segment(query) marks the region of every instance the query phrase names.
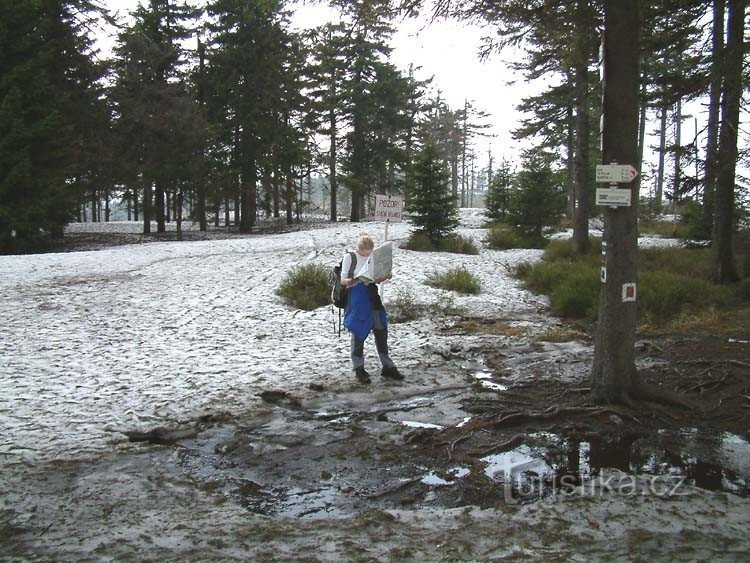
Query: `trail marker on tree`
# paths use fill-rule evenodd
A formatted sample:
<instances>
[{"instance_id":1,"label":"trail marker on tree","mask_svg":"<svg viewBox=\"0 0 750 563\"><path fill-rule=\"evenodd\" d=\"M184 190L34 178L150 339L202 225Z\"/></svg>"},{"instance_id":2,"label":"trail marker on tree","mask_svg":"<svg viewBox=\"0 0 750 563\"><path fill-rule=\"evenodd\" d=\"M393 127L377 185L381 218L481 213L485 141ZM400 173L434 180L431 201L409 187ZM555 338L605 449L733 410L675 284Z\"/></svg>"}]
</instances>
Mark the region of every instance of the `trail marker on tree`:
<instances>
[{"instance_id":1,"label":"trail marker on tree","mask_svg":"<svg viewBox=\"0 0 750 563\"><path fill-rule=\"evenodd\" d=\"M627 164L623 165L619 164L609 164L605 165L596 165L596 182L607 183L629 183L637 177L638 173L637 169L631 165Z\"/></svg>"},{"instance_id":2,"label":"trail marker on tree","mask_svg":"<svg viewBox=\"0 0 750 563\"><path fill-rule=\"evenodd\" d=\"M628 164L624 165L614 164L600 165L596 165L596 182L609 183L610 188L596 188L596 205L603 206L608 206L613 208L620 207L628 207L632 205L632 192L630 188L622 189L618 188L617 183L630 183L638 176L638 172L634 166Z\"/></svg>"}]
</instances>

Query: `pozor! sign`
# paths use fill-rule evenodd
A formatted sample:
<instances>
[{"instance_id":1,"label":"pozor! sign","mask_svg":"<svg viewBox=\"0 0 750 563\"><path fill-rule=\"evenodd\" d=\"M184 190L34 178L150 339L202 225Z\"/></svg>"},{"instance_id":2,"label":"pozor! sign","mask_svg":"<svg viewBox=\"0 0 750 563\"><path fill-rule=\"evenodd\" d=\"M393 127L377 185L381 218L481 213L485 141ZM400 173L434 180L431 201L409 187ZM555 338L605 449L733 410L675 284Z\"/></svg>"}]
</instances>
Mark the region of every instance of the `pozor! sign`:
<instances>
[{"instance_id":1,"label":"pozor! sign","mask_svg":"<svg viewBox=\"0 0 750 563\"><path fill-rule=\"evenodd\" d=\"M390 223L401 222L403 209L404 199L402 196L381 195L376 195L376 201L374 217L375 220Z\"/></svg>"}]
</instances>

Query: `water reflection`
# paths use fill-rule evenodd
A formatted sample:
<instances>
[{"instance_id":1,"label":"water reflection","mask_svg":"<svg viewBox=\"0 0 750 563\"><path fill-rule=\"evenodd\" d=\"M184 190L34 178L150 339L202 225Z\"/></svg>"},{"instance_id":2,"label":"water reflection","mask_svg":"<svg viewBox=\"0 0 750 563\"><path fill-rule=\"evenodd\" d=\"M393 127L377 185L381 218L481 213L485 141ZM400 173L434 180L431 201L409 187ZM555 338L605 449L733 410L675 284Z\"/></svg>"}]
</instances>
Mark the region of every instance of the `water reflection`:
<instances>
[{"instance_id":1,"label":"water reflection","mask_svg":"<svg viewBox=\"0 0 750 563\"><path fill-rule=\"evenodd\" d=\"M581 484L600 474L603 469L614 468L629 474L683 478L685 483L711 491L724 491L750 497L750 444L747 439L734 434L705 432L694 429L685 429L677 432L663 431L654 436L630 436L611 441L593 439L588 441L569 439L556 434L542 433L529 435L526 443L513 450L484 458L486 475L496 480L510 481L515 486L522 487L531 481L543 481L548 487L558 491L561 483L568 486Z\"/></svg>"}]
</instances>

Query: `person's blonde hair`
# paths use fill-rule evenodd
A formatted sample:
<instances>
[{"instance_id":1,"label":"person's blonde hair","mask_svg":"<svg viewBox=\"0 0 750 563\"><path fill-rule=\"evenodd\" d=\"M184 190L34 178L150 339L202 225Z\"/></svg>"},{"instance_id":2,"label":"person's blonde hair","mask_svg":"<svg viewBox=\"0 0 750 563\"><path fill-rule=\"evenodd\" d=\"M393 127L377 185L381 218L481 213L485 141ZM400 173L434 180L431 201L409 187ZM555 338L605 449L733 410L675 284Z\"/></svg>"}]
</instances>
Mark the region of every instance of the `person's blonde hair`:
<instances>
[{"instance_id":1,"label":"person's blonde hair","mask_svg":"<svg viewBox=\"0 0 750 563\"><path fill-rule=\"evenodd\" d=\"M360 232L358 236L357 245L357 250L374 249L374 242L371 236L366 232Z\"/></svg>"}]
</instances>

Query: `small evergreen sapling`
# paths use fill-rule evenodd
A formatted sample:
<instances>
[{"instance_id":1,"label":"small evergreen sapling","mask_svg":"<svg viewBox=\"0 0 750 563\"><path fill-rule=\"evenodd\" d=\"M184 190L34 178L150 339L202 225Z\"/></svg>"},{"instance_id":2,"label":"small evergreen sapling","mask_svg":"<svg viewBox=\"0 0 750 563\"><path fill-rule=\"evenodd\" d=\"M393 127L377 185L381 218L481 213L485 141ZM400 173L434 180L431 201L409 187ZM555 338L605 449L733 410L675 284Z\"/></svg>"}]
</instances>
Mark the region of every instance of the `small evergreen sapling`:
<instances>
[{"instance_id":1,"label":"small evergreen sapling","mask_svg":"<svg viewBox=\"0 0 750 563\"><path fill-rule=\"evenodd\" d=\"M459 220L455 197L451 193L449 187L449 174L444 163L439 156L437 148L434 143L429 142L418 155L414 167L414 186L408 208L412 221L420 233L427 235L433 243L438 243L441 239L455 231L459 224Z\"/></svg>"}]
</instances>

